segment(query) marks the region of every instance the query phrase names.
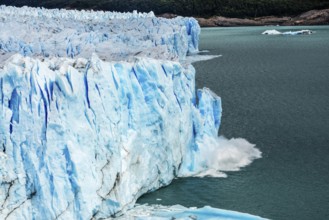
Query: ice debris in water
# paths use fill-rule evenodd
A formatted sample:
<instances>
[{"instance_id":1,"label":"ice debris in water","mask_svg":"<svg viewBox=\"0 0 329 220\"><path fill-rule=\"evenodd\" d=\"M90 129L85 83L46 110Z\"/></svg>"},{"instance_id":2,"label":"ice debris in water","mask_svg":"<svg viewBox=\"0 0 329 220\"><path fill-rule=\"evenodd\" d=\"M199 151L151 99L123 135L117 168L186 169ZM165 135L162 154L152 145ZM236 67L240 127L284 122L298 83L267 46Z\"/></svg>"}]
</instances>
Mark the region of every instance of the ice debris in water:
<instances>
[{"instance_id":1,"label":"ice debris in water","mask_svg":"<svg viewBox=\"0 0 329 220\"><path fill-rule=\"evenodd\" d=\"M153 13L120 13L37 9L25 7L21 8L1 6L0 11L0 153L0 219L100 219L118 216L130 209L141 195L169 184L175 177L186 176L223 175L223 171L237 170L262 155L253 145L242 139L227 140L217 136L221 120L221 99L208 89L198 90L196 98L195 83L195 70L190 64L181 62L186 56L197 52L200 27L194 18L178 18L171 20L154 17Z\"/></svg>"},{"instance_id":2,"label":"ice debris in water","mask_svg":"<svg viewBox=\"0 0 329 220\"><path fill-rule=\"evenodd\" d=\"M154 219L161 220L173 220L171 219L180 220L191 220L195 219L200 220L229 220L227 219L234 220L259 220L264 219L257 216L249 215L251 214L242 213L220 209L213 208L208 206L201 208L187 208L183 206L177 205L172 206L154 205L137 205L132 209L130 210L123 216L117 219L120 220L133 220L137 219L154 220Z\"/></svg>"},{"instance_id":3,"label":"ice debris in water","mask_svg":"<svg viewBox=\"0 0 329 220\"><path fill-rule=\"evenodd\" d=\"M276 30L267 30L262 33L264 35L309 35L313 33L314 33L314 32L310 30L306 30L292 31L281 32Z\"/></svg>"}]
</instances>

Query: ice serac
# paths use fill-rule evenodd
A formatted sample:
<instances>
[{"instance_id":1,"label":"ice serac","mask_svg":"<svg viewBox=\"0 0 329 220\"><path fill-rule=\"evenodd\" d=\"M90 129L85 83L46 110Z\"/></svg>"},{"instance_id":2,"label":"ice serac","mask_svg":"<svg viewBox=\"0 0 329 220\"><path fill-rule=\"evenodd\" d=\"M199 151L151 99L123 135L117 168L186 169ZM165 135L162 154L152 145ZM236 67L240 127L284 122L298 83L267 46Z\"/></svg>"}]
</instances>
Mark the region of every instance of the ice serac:
<instances>
[{"instance_id":1,"label":"ice serac","mask_svg":"<svg viewBox=\"0 0 329 220\"><path fill-rule=\"evenodd\" d=\"M175 177L197 175L203 176L215 172L237 169L248 164L261 153L250 144L217 137L221 116L221 99L207 88L195 92L195 71L192 65L181 62L188 54L197 52L200 28L193 18L178 18L174 20L159 19L150 14L114 14L95 12L84 12L25 8L21 9L1 6L0 11L2 27L9 27L0 33L1 64L0 71L0 219L102 219L120 215L132 208L139 196L169 184ZM27 31L32 27L37 33L10 35L10 28ZM233 149L238 157L223 157L228 149ZM60 44L51 44L54 38L65 41ZM244 148L243 153L238 149L240 145ZM227 148L226 143L232 144Z\"/></svg>"}]
</instances>

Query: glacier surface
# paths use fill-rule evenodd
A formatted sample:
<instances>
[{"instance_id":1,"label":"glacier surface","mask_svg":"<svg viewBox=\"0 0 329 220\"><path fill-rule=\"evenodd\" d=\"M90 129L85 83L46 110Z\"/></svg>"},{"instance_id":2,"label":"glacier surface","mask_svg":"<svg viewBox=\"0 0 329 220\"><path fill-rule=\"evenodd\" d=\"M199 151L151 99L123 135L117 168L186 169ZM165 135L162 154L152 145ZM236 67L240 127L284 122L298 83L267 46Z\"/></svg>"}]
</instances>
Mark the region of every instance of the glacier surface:
<instances>
[{"instance_id":1,"label":"glacier surface","mask_svg":"<svg viewBox=\"0 0 329 220\"><path fill-rule=\"evenodd\" d=\"M51 10L36 8L30 8L26 7L20 8L0 6L0 50L5 52L3 60L16 53L19 53L25 56L32 56L49 57L53 56L74 58L81 57L85 58L90 56L94 51L102 60L126 60L130 57L139 56L170 60L184 59L188 53L192 54L198 52L198 43L200 28L195 19L191 18L178 18L169 20L162 18L156 18L153 13L123 13L104 12L60 10Z\"/></svg>"},{"instance_id":2,"label":"glacier surface","mask_svg":"<svg viewBox=\"0 0 329 220\"><path fill-rule=\"evenodd\" d=\"M222 113L221 99L207 88L195 91L195 69L186 60L187 55L197 53L200 28L194 18L178 18L171 20L154 17L153 13L121 13L37 9L24 7L20 8L0 6L0 49L1 53L0 78L0 219L101 219L119 216L134 207L137 198L144 194L169 184L175 177L196 176L225 176L224 171L233 171L249 164L255 159L261 157L260 151L243 139L228 140L218 136Z\"/></svg>"}]
</instances>

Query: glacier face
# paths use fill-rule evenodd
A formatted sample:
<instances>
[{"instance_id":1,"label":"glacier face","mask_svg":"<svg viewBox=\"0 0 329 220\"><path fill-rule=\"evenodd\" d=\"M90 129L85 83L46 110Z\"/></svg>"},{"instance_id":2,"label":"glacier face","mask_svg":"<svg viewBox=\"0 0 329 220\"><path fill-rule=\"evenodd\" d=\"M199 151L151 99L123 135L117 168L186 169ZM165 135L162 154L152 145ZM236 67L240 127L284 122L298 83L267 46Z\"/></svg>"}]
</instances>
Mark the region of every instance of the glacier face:
<instances>
[{"instance_id":1,"label":"glacier face","mask_svg":"<svg viewBox=\"0 0 329 220\"><path fill-rule=\"evenodd\" d=\"M89 60L46 60L42 62L33 58L16 55L11 58L1 73L1 138L2 150L7 157L2 162L6 169L2 170L1 201L3 205L2 217L6 217L15 207L22 207L15 211L18 216L26 216L25 211L40 204L44 205L28 214L37 219L44 217L50 220L59 216L65 219L78 219L82 217L108 217L133 203L141 194L168 184L178 172L182 159L193 142L193 125L191 120L194 108L194 73L191 68L188 72L177 63L140 58L133 63L120 62L116 63L104 62L95 55ZM58 62L57 70L52 70L53 62ZM210 102L215 98L207 96Z\"/></svg>"},{"instance_id":2,"label":"glacier face","mask_svg":"<svg viewBox=\"0 0 329 220\"><path fill-rule=\"evenodd\" d=\"M254 146L241 140L227 140L217 136L221 118L221 99L207 88L195 91L195 71L193 66L179 61L185 59L187 54L197 52L200 28L193 18L178 18L174 20L156 18L151 14L127 14L22 8L0 6L1 29L0 42L1 58L0 79L0 219L100 219L119 215L133 207L138 197L145 193L169 184L173 178L194 175L202 176L211 174L224 175L221 171L237 170L261 155ZM53 40L62 41L54 48ZM109 38L100 40L105 33Z\"/></svg>"}]
</instances>

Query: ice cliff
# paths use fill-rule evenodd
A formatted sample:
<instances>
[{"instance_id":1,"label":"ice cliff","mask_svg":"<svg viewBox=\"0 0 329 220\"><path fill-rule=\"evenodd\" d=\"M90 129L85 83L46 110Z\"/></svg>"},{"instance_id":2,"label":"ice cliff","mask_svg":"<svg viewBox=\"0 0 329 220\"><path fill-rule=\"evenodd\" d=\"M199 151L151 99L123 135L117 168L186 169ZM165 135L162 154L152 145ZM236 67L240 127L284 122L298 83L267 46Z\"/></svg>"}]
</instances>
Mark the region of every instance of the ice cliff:
<instances>
[{"instance_id":1,"label":"ice cliff","mask_svg":"<svg viewBox=\"0 0 329 220\"><path fill-rule=\"evenodd\" d=\"M145 193L169 184L175 177L215 173L222 175L221 171L236 170L248 164L254 159L260 157L260 153L253 145L237 139L231 141L231 149L224 148L221 143L230 142L217 136L221 118L221 99L207 88L195 91L195 69L184 61L187 55L197 53L200 28L193 18L179 18L172 20L157 18L152 14L95 12L20 8L0 6L0 49L1 53L0 78L0 219L101 219L121 215L134 206L138 197Z\"/></svg>"}]
</instances>

